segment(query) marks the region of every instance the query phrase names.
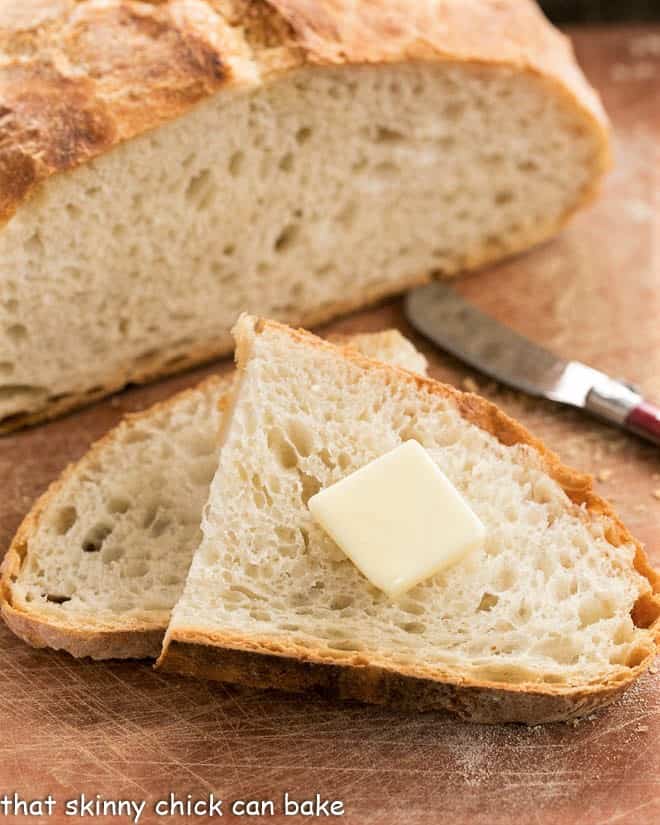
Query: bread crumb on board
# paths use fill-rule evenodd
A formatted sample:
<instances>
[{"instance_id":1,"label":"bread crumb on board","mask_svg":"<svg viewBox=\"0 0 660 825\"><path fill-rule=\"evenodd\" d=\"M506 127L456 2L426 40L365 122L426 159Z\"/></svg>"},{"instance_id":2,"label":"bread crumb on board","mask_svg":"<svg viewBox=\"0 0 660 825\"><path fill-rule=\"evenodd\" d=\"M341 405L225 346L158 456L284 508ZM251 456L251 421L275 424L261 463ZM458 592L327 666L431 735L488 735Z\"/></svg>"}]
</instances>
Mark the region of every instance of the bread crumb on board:
<instances>
[{"instance_id":1,"label":"bread crumb on board","mask_svg":"<svg viewBox=\"0 0 660 825\"><path fill-rule=\"evenodd\" d=\"M597 476L598 481L602 482L606 482L612 478L613 474L613 469L602 469L598 471Z\"/></svg>"},{"instance_id":2,"label":"bread crumb on board","mask_svg":"<svg viewBox=\"0 0 660 825\"><path fill-rule=\"evenodd\" d=\"M462 387L465 391L473 393L479 393L479 386L475 379L469 376L468 376L463 379L462 383Z\"/></svg>"},{"instance_id":3,"label":"bread crumb on board","mask_svg":"<svg viewBox=\"0 0 660 825\"><path fill-rule=\"evenodd\" d=\"M655 499L660 500L660 488L656 488L658 489L653 490L651 494Z\"/></svg>"}]
</instances>

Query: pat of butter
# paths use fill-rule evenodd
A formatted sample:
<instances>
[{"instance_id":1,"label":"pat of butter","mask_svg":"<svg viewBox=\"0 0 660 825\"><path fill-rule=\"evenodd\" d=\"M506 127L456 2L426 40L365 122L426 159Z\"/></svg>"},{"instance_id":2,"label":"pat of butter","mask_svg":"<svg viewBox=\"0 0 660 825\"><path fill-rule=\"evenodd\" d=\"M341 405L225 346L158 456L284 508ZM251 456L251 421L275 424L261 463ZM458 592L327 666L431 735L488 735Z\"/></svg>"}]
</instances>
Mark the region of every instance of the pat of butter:
<instances>
[{"instance_id":1,"label":"pat of butter","mask_svg":"<svg viewBox=\"0 0 660 825\"><path fill-rule=\"evenodd\" d=\"M419 442L410 440L310 498L308 506L314 518L365 576L377 587L394 598L421 581L455 563L484 542L485 532L483 525L462 496L436 465Z\"/></svg>"}]
</instances>

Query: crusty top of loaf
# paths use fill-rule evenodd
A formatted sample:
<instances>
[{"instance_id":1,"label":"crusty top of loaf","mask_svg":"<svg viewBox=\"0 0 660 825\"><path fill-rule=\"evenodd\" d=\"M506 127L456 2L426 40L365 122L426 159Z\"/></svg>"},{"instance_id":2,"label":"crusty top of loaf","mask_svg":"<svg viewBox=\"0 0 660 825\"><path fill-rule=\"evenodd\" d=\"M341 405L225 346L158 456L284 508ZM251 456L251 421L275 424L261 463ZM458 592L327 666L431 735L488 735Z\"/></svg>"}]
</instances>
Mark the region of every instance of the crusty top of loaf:
<instances>
[{"instance_id":1,"label":"crusty top of loaf","mask_svg":"<svg viewBox=\"0 0 660 825\"><path fill-rule=\"evenodd\" d=\"M119 0L0 0L0 222L8 220L36 186L55 173L72 169L120 143L176 117L225 87L255 87L304 64L349 64L447 60L506 65L543 76L572 105L583 109L597 130L604 131L605 117L596 95L579 70L567 40L547 22L532 0L156 0L145 2Z\"/></svg>"}]
</instances>

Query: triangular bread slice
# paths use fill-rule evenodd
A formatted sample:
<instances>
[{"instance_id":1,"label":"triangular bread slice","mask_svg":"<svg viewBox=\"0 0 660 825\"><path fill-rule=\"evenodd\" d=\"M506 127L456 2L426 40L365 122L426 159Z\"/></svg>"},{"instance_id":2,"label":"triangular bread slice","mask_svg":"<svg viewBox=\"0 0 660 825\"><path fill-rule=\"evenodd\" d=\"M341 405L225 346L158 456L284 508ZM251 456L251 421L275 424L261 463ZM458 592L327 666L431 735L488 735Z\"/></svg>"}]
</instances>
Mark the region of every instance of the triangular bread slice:
<instances>
[{"instance_id":1,"label":"triangular bread slice","mask_svg":"<svg viewBox=\"0 0 660 825\"><path fill-rule=\"evenodd\" d=\"M645 669L654 654L660 604L657 579L639 545L590 487L590 478L571 471L520 426L487 401L395 367L384 365L279 324L243 315L235 329L239 377L224 421L220 461L204 511L202 541L194 556L184 591L174 610L157 667L203 677L295 691L311 689L343 697L422 709L445 708L474 721L536 723L579 716L614 699ZM417 439L467 500L488 529L485 547L454 567L416 586L397 602L375 589L311 518L307 505L310 496L408 439Z\"/></svg>"},{"instance_id":2,"label":"triangular bread slice","mask_svg":"<svg viewBox=\"0 0 660 825\"><path fill-rule=\"evenodd\" d=\"M0 605L5 621L15 633L33 645L61 648L77 656L99 658L157 657L171 611L182 590L192 555L200 540L200 519L217 462L217 447L221 400L231 386L231 379L214 377L122 422L65 471L33 507L20 528L3 563ZM393 330L347 338L347 343L369 355L424 372L427 362L399 332Z\"/></svg>"}]
</instances>

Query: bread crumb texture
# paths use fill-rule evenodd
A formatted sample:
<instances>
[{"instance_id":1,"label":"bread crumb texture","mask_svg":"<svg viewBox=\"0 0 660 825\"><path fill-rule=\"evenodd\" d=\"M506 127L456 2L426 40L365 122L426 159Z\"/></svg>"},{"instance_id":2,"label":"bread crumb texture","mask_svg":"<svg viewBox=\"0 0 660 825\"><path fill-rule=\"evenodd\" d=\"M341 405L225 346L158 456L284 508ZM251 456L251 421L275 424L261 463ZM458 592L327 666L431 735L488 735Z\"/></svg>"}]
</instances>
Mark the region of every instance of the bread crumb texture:
<instances>
[{"instance_id":1,"label":"bread crumb texture","mask_svg":"<svg viewBox=\"0 0 660 825\"><path fill-rule=\"evenodd\" d=\"M293 334L276 325L254 326L245 318L238 327L239 350L244 353L242 378L203 520L203 540L195 555L183 595L174 612L169 632L171 639L210 639L227 646L287 651L290 655L348 663L360 662L434 678L452 677L487 682L565 687L623 681L654 649L652 631L636 626L631 615L639 599L650 594L650 581L635 569L636 547L632 539L617 541L618 527L608 515L575 503L548 471L542 454L519 436L504 443L485 429L495 410L480 399L470 400L473 422L461 410L460 394L441 385L342 354L309 336ZM408 439L418 440L471 506L488 530L484 547L455 566L417 585L397 601L372 587L308 513L308 498Z\"/></svg>"}]
</instances>

